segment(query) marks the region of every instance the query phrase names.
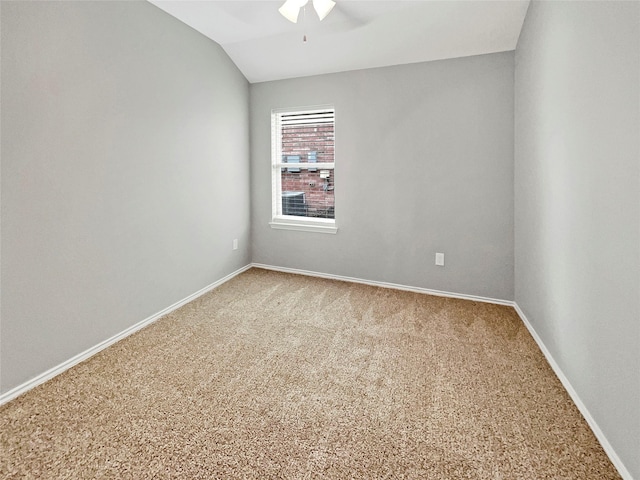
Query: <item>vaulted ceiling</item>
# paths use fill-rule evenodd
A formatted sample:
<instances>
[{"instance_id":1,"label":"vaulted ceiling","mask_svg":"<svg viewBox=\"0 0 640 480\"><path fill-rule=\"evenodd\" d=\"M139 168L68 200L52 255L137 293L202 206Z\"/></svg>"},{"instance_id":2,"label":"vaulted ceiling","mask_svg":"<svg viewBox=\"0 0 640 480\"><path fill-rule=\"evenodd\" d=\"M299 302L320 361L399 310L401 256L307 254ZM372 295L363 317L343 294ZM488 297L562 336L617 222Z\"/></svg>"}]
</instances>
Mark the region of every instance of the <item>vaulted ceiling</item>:
<instances>
[{"instance_id":1,"label":"vaulted ceiling","mask_svg":"<svg viewBox=\"0 0 640 480\"><path fill-rule=\"evenodd\" d=\"M449 0L441 1L375 0L371 1L340 0L326 18L320 23L310 3L301 14L297 24L291 23L279 14L278 9L285 0L275 1L148 0L153 4L220 44L251 83L336 72L506 51L515 49L530 0ZM307 42L302 41L306 34Z\"/></svg>"}]
</instances>

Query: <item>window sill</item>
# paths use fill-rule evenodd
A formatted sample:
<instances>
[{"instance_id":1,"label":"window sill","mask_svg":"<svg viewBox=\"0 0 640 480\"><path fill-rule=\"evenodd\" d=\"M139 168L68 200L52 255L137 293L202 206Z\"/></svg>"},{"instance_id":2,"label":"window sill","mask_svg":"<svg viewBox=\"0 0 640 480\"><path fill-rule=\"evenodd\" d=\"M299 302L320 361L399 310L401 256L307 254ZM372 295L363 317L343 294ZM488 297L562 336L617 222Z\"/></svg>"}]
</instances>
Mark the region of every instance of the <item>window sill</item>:
<instances>
[{"instance_id":1,"label":"window sill","mask_svg":"<svg viewBox=\"0 0 640 480\"><path fill-rule=\"evenodd\" d=\"M282 218L275 218L269 223L272 228L276 229L300 231L320 233L336 234L338 229L335 224L335 221L329 220L322 220L318 219L312 220L300 220L293 218L284 217Z\"/></svg>"}]
</instances>

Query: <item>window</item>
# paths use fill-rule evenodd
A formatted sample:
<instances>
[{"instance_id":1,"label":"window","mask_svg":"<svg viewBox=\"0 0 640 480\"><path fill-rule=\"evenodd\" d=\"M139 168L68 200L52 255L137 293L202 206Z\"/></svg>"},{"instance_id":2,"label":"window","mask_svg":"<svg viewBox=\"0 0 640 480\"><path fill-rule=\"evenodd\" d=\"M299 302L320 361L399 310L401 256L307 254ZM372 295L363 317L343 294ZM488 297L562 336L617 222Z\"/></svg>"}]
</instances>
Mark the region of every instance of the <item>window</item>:
<instances>
[{"instance_id":1,"label":"window","mask_svg":"<svg viewBox=\"0 0 640 480\"><path fill-rule=\"evenodd\" d=\"M270 224L274 228L336 233L335 214L335 160L334 156L335 138L335 111L332 105L305 109L272 110L272 220Z\"/></svg>"}]
</instances>

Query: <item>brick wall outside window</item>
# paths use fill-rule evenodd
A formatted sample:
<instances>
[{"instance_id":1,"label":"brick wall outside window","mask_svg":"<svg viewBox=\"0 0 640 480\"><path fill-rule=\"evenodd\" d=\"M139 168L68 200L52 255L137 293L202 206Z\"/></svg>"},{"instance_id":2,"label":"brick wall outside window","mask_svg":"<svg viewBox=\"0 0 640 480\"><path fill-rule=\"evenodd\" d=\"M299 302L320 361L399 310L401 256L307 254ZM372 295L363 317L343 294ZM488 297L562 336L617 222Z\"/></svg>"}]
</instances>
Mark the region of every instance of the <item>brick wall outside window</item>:
<instances>
[{"instance_id":1,"label":"brick wall outside window","mask_svg":"<svg viewBox=\"0 0 640 480\"><path fill-rule=\"evenodd\" d=\"M309 152L316 152L317 162L334 162L334 125L305 125L303 126L282 126L282 156L300 156L300 163L308 163ZM313 172L303 169L295 173L283 168L282 175L282 192L305 192L308 209L308 216L334 218L334 170L330 169L330 177L326 179L320 177L320 168Z\"/></svg>"}]
</instances>

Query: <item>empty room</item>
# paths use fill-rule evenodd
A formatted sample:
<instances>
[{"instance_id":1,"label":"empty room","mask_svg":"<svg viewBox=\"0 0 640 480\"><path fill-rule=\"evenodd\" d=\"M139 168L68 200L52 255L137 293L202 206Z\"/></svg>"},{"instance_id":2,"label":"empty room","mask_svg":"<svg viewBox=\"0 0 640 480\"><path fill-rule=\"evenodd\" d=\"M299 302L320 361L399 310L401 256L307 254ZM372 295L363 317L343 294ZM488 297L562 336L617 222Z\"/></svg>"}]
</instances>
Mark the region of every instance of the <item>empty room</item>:
<instances>
[{"instance_id":1,"label":"empty room","mask_svg":"<svg viewBox=\"0 0 640 480\"><path fill-rule=\"evenodd\" d=\"M219 1L164 0L44 1L0 0L0 479L158 478L283 479L640 479L640 1L465 0L401 1L310 0Z\"/></svg>"}]
</instances>

